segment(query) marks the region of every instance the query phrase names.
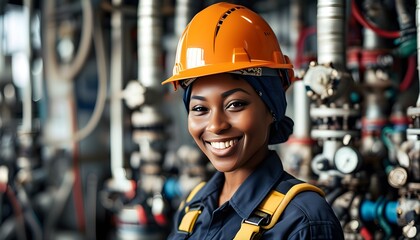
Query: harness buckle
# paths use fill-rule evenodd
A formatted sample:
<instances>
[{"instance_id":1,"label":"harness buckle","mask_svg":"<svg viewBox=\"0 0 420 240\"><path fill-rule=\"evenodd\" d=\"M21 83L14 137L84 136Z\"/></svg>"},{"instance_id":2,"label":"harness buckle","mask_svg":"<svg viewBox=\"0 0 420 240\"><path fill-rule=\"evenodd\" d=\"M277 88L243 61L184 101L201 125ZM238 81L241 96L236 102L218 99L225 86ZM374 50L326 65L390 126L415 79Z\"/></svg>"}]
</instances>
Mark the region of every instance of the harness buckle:
<instances>
[{"instance_id":1,"label":"harness buckle","mask_svg":"<svg viewBox=\"0 0 420 240\"><path fill-rule=\"evenodd\" d=\"M255 210L251 216L247 219L243 219L241 223L245 223L257 226L264 226L269 224L271 219L271 215L265 212L259 210Z\"/></svg>"}]
</instances>

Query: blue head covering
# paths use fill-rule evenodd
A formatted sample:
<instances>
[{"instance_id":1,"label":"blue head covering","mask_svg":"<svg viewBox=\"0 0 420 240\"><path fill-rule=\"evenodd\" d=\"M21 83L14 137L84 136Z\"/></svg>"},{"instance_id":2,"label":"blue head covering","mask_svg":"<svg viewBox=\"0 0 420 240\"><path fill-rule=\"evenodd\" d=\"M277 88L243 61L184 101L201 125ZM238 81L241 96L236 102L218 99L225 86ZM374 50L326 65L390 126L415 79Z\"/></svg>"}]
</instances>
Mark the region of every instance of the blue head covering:
<instances>
[{"instance_id":1,"label":"blue head covering","mask_svg":"<svg viewBox=\"0 0 420 240\"><path fill-rule=\"evenodd\" d=\"M248 82L254 89L263 101L273 116L274 122L272 123L270 131L269 144L275 144L282 143L286 141L293 131L293 127L294 123L290 118L285 115L287 104L285 93L283 88L281 79L279 79L279 76L261 76L241 75L241 78ZM184 104L188 112L188 108L191 94L191 85L186 86L183 98Z\"/></svg>"}]
</instances>

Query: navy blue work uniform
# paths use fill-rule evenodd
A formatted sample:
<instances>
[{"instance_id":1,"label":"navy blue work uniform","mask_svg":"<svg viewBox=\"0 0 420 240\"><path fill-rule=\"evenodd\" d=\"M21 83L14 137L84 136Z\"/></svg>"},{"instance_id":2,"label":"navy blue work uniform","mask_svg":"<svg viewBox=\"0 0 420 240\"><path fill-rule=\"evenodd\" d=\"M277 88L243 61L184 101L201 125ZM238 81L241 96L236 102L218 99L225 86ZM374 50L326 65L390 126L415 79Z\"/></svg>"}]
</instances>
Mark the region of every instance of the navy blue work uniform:
<instances>
[{"instance_id":1,"label":"navy blue work uniform","mask_svg":"<svg viewBox=\"0 0 420 240\"><path fill-rule=\"evenodd\" d=\"M196 203L201 203L204 207L195 224L193 232L188 239L198 239L202 240L207 239L233 239L240 228L241 223L243 219L247 219L263 200L271 190L276 188L277 185L289 175L284 170L281 162L276 152L270 151L269 155L258 167L244 182L229 201L225 202L222 206L218 207L219 193L224 182L224 173L217 172L199 192L195 196L187 205L192 205ZM279 219L277 224L263 234L262 239L324 239L337 240L344 239L341 226L332 209L325 199L317 193L308 191L299 194L290 202ZM186 239L186 234L178 231L177 230L184 213L184 209L180 209L176 217L175 228L168 239Z\"/></svg>"}]
</instances>

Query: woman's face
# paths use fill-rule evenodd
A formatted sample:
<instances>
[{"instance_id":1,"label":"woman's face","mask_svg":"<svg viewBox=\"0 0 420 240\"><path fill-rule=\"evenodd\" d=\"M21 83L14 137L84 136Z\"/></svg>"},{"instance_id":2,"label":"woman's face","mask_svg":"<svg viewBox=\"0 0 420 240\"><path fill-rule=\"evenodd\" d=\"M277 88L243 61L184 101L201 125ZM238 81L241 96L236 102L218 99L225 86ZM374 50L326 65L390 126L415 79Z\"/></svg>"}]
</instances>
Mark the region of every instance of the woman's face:
<instances>
[{"instance_id":1,"label":"woman's face","mask_svg":"<svg viewBox=\"0 0 420 240\"><path fill-rule=\"evenodd\" d=\"M238 170L251 170L264 159L268 151L268 142L270 125L273 119L267 108L254 89L244 80L239 78L235 78L230 74L219 74L199 78L193 83L189 107L188 124L188 128L190 133L200 148L210 160L216 169L221 172L232 172Z\"/></svg>"}]
</instances>

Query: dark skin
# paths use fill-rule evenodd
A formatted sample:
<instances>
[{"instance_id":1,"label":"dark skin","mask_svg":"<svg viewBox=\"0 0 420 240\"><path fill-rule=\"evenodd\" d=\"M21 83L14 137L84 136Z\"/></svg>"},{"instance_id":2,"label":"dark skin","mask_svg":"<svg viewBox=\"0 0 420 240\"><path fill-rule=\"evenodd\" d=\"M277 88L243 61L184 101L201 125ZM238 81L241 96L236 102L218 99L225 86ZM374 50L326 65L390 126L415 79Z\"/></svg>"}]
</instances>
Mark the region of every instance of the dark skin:
<instances>
[{"instance_id":1,"label":"dark skin","mask_svg":"<svg viewBox=\"0 0 420 240\"><path fill-rule=\"evenodd\" d=\"M219 200L219 206L229 200L244 181L265 158L269 152L268 145L270 126L273 121L273 117L263 102L255 91L246 81L231 74L219 74L202 77L194 81L192 88L188 119L188 128L191 135L199 147L208 158L217 170L224 173L225 177L225 181L220 193Z\"/></svg>"}]
</instances>

